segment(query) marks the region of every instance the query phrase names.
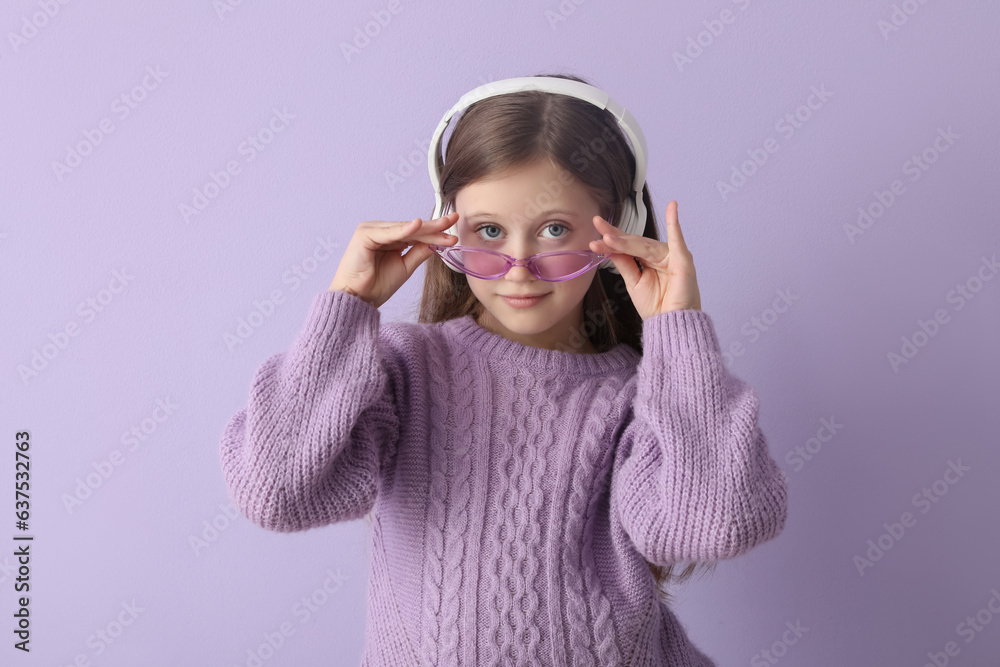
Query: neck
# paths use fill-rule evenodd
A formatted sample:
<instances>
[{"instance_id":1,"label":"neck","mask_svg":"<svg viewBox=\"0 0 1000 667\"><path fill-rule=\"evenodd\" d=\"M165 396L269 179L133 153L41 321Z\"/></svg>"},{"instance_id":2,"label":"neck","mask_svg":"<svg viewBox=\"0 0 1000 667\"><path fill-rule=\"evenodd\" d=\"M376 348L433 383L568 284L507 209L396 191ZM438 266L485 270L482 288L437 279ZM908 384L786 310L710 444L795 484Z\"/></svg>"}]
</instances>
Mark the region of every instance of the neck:
<instances>
[{"instance_id":1,"label":"neck","mask_svg":"<svg viewBox=\"0 0 1000 667\"><path fill-rule=\"evenodd\" d=\"M441 325L446 329L454 342L467 350L474 358L488 361L508 370L518 369L544 373L559 373L586 376L616 374L623 372L633 372L641 355L628 345L622 343L605 352L591 353L575 353L564 350L562 345L550 349L524 344L488 330L477 322L473 314L447 320Z\"/></svg>"},{"instance_id":2,"label":"neck","mask_svg":"<svg viewBox=\"0 0 1000 667\"><path fill-rule=\"evenodd\" d=\"M509 330L492 315L488 310L484 309L474 320L480 327L508 339L528 346L579 354L597 354L597 350L586 335L569 335L573 332L584 332L583 324L582 307L572 317L574 324L554 327L550 332L534 335L526 335L518 334Z\"/></svg>"}]
</instances>

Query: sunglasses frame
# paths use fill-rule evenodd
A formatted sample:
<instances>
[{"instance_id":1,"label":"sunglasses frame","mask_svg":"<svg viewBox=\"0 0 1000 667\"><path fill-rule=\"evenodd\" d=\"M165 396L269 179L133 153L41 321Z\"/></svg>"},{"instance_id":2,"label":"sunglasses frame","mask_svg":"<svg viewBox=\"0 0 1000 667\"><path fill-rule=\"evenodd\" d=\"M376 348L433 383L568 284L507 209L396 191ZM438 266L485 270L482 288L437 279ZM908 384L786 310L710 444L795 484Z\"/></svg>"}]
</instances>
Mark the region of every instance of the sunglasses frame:
<instances>
[{"instance_id":1,"label":"sunglasses frame","mask_svg":"<svg viewBox=\"0 0 1000 667\"><path fill-rule=\"evenodd\" d=\"M571 251L553 251L538 253L523 259L518 259L501 252L488 249L457 245L451 246L428 244L447 264L466 274L480 279L493 280L502 278L515 266L525 266L537 279L549 282L560 282L572 279L585 273L604 261L610 255L587 250ZM578 271L556 279L549 279L541 275L535 262L537 258L556 255L576 255L590 258L586 266ZM498 274L487 275L471 271L455 261L451 261L448 256L452 251L461 251L487 253L503 259L505 263L505 269Z\"/></svg>"}]
</instances>

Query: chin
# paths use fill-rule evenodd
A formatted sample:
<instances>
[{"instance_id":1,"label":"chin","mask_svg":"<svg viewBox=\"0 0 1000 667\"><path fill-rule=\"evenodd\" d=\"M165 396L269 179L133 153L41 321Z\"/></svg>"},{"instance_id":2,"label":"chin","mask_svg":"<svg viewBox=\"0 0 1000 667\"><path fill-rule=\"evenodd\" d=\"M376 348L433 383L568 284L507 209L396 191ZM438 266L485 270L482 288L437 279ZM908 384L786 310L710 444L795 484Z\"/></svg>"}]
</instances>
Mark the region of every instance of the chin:
<instances>
[{"instance_id":1,"label":"chin","mask_svg":"<svg viewBox=\"0 0 1000 667\"><path fill-rule=\"evenodd\" d=\"M495 310L490 312L494 320L508 329L520 333L538 333L533 329L539 329L543 325L538 314L529 312L499 313ZM503 303L499 306L503 309Z\"/></svg>"},{"instance_id":2,"label":"chin","mask_svg":"<svg viewBox=\"0 0 1000 667\"><path fill-rule=\"evenodd\" d=\"M521 311L508 307L498 295L496 308L488 310L493 320L497 322L511 332L523 335L531 335L541 333L548 330L552 325L552 321L542 309L534 308Z\"/></svg>"}]
</instances>

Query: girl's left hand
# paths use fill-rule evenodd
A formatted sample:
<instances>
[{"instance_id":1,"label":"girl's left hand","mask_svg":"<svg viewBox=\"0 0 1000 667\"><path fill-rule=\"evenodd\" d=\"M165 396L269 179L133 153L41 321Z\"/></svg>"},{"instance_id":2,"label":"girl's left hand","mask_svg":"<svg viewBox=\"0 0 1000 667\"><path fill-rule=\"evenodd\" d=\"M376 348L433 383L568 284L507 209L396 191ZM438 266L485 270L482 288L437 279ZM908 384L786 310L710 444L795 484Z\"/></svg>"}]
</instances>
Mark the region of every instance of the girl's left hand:
<instances>
[{"instance_id":1,"label":"girl's left hand","mask_svg":"<svg viewBox=\"0 0 1000 667\"><path fill-rule=\"evenodd\" d=\"M670 201L666 210L667 243L638 235L625 234L599 216L594 217L595 228L603 235L603 239L590 242L590 249L595 252L611 254L611 260L623 278L634 305L644 321L655 315L675 310L686 309L701 310L701 305L693 258L683 239L678 219L677 201ZM635 260L639 260L642 270L636 265Z\"/></svg>"}]
</instances>

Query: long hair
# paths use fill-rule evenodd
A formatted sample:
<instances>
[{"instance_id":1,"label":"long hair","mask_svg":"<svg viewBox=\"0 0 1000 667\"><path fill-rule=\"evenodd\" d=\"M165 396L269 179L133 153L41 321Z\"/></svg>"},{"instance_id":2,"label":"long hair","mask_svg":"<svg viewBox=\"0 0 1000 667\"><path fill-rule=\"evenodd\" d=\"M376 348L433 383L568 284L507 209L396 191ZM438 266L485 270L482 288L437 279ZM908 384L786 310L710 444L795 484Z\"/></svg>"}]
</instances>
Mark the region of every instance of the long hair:
<instances>
[{"instance_id":1,"label":"long hair","mask_svg":"<svg viewBox=\"0 0 1000 667\"><path fill-rule=\"evenodd\" d=\"M473 182L535 163L539 159L549 160L557 169L565 170L586 187L599 205L600 215L617 226L614 216L630 198L635 172L635 158L613 114L581 99L535 90L528 90L486 98L471 105L459 116L446 147L446 160L437 155L443 206L454 208L457 192ZM583 332L599 354L624 343L642 355L642 321L619 274L599 269L583 301ZM438 323L471 314L478 322L485 309L470 289L466 275L449 269L438 254L431 255L426 262L424 283L417 322ZM669 601L670 595L665 587L672 578L681 583L693 574L698 563L690 563L682 573L674 576L673 565L666 567L647 562L662 596ZM643 236L659 241L655 212L648 188L644 185L642 195L647 210ZM589 83L578 76L563 74L537 74Z\"/></svg>"}]
</instances>

